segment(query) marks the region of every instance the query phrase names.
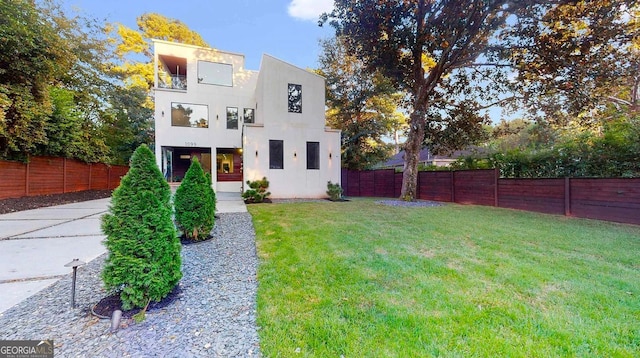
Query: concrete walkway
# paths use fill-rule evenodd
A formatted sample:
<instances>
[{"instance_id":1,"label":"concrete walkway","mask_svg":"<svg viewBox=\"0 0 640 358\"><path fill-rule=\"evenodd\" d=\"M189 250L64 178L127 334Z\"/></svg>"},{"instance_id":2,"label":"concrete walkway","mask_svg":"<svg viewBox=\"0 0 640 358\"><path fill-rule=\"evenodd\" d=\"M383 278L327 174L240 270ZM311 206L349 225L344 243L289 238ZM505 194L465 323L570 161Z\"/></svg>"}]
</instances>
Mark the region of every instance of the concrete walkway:
<instances>
[{"instance_id":1,"label":"concrete walkway","mask_svg":"<svg viewBox=\"0 0 640 358\"><path fill-rule=\"evenodd\" d=\"M71 268L64 267L65 264L77 258L87 263L106 252L102 242L105 237L101 231L101 216L107 211L110 198L69 204L0 215L0 314L18 303L50 285L71 272ZM217 193L217 212L222 213L247 211L239 193Z\"/></svg>"}]
</instances>

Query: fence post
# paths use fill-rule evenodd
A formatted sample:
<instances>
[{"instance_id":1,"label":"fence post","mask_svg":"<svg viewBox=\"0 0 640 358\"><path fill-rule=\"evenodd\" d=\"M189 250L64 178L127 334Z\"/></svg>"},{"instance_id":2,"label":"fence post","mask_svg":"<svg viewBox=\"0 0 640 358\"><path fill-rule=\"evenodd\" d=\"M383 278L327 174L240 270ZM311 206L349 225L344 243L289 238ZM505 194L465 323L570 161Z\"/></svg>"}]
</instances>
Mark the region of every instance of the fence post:
<instances>
[{"instance_id":1,"label":"fence post","mask_svg":"<svg viewBox=\"0 0 640 358\"><path fill-rule=\"evenodd\" d=\"M569 177L565 177L565 191L564 198L565 196L564 211L564 215L567 216L571 216L571 196L570 179Z\"/></svg>"},{"instance_id":2,"label":"fence post","mask_svg":"<svg viewBox=\"0 0 640 358\"><path fill-rule=\"evenodd\" d=\"M89 190L92 190L92 163L88 163L89 167Z\"/></svg>"},{"instance_id":3,"label":"fence post","mask_svg":"<svg viewBox=\"0 0 640 358\"><path fill-rule=\"evenodd\" d=\"M111 190L110 180L111 178L111 174L110 176L111 170L111 166L107 166L107 190Z\"/></svg>"},{"instance_id":4,"label":"fence post","mask_svg":"<svg viewBox=\"0 0 640 358\"><path fill-rule=\"evenodd\" d=\"M455 203L455 170L453 170L449 173L451 173L451 202Z\"/></svg>"},{"instance_id":5,"label":"fence post","mask_svg":"<svg viewBox=\"0 0 640 358\"><path fill-rule=\"evenodd\" d=\"M498 168L494 168L494 206L497 207L499 206L499 197L498 199L499 192L498 188L499 182L500 173Z\"/></svg>"},{"instance_id":6,"label":"fence post","mask_svg":"<svg viewBox=\"0 0 640 358\"><path fill-rule=\"evenodd\" d=\"M25 177L25 196L29 196L30 188L30 156L27 156L27 160L25 170L26 170Z\"/></svg>"},{"instance_id":7,"label":"fence post","mask_svg":"<svg viewBox=\"0 0 640 358\"><path fill-rule=\"evenodd\" d=\"M63 158L63 193L66 193L67 173L67 159L65 158Z\"/></svg>"}]
</instances>

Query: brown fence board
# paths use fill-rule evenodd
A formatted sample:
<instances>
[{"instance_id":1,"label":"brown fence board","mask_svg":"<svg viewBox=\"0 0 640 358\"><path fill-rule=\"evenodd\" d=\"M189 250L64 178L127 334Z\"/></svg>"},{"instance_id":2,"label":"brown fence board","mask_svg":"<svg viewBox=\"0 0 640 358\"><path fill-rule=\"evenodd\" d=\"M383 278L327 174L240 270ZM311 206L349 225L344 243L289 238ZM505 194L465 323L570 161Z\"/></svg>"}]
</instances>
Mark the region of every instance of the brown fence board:
<instances>
[{"instance_id":1,"label":"brown fence board","mask_svg":"<svg viewBox=\"0 0 640 358\"><path fill-rule=\"evenodd\" d=\"M381 197L393 197L395 193L395 170L391 169L385 170L378 170L374 171L374 180L375 184L374 196Z\"/></svg>"},{"instance_id":2,"label":"brown fence board","mask_svg":"<svg viewBox=\"0 0 640 358\"><path fill-rule=\"evenodd\" d=\"M64 192L64 173L63 168L64 162L64 158L46 157L35 157L30 159L29 168L29 191L27 195L32 196L54 194Z\"/></svg>"},{"instance_id":3,"label":"brown fence board","mask_svg":"<svg viewBox=\"0 0 640 358\"><path fill-rule=\"evenodd\" d=\"M626 179L577 179L571 179L571 214L580 217L635 224L640 225L640 178Z\"/></svg>"},{"instance_id":4,"label":"brown fence board","mask_svg":"<svg viewBox=\"0 0 640 358\"><path fill-rule=\"evenodd\" d=\"M13 198L28 196L46 195L88 190L103 190L116 188L120 182L120 178L128 172L128 166L116 166L110 167L104 164L90 164L71 159L52 157L31 157L28 163L24 163L5 161L0 161L0 199Z\"/></svg>"},{"instance_id":5,"label":"brown fence board","mask_svg":"<svg viewBox=\"0 0 640 358\"><path fill-rule=\"evenodd\" d=\"M447 202L451 202L452 186L451 180L452 178L452 173L447 171L447 172L419 172L418 189L418 199Z\"/></svg>"},{"instance_id":6,"label":"brown fence board","mask_svg":"<svg viewBox=\"0 0 640 358\"><path fill-rule=\"evenodd\" d=\"M403 172L399 172L394 174L394 193L393 197L398 198L400 197L402 189Z\"/></svg>"},{"instance_id":7,"label":"brown fence board","mask_svg":"<svg viewBox=\"0 0 640 358\"><path fill-rule=\"evenodd\" d=\"M551 214L565 214L565 179L499 179L498 184L498 206L500 207L539 212Z\"/></svg>"},{"instance_id":8,"label":"brown fence board","mask_svg":"<svg viewBox=\"0 0 640 358\"><path fill-rule=\"evenodd\" d=\"M128 167L120 166L113 166L110 168L109 185L110 185L109 189L113 189L117 188L120 184L121 178L127 173L129 168Z\"/></svg>"},{"instance_id":9,"label":"brown fence board","mask_svg":"<svg viewBox=\"0 0 640 358\"><path fill-rule=\"evenodd\" d=\"M458 171L454 172L454 181L455 203L495 206L496 174L495 170L466 170L464 171Z\"/></svg>"},{"instance_id":10,"label":"brown fence board","mask_svg":"<svg viewBox=\"0 0 640 358\"><path fill-rule=\"evenodd\" d=\"M0 172L1 182L0 199L12 198L24 196L26 195L26 164L17 162L0 161Z\"/></svg>"},{"instance_id":11,"label":"brown fence board","mask_svg":"<svg viewBox=\"0 0 640 358\"><path fill-rule=\"evenodd\" d=\"M360 187L359 185L360 196L369 197L375 196L375 171L361 171L360 174Z\"/></svg>"},{"instance_id":12,"label":"brown fence board","mask_svg":"<svg viewBox=\"0 0 640 358\"><path fill-rule=\"evenodd\" d=\"M73 160L66 160L65 175L66 176L65 183L65 192L72 192L90 190L90 179L89 174L90 166L89 164Z\"/></svg>"}]
</instances>

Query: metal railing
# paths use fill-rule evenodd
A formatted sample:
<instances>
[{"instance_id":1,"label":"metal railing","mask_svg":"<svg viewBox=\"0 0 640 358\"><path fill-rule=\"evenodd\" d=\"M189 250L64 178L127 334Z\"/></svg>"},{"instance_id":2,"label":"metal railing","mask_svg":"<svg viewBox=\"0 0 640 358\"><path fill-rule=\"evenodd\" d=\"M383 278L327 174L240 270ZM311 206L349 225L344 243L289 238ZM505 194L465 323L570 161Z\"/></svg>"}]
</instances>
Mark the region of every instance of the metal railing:
<instances>
[{"instance_id":1,"label":"metal railing","mask_svg":"<svg viewBox=\"0 0 640 358\"><path fill-rule=\"evenodd\" d=\"M158 87L163 88L183 90L187 90L187 79L186 75L179 75L159 74L158 79Z\"/></svg>"}]
</instances>

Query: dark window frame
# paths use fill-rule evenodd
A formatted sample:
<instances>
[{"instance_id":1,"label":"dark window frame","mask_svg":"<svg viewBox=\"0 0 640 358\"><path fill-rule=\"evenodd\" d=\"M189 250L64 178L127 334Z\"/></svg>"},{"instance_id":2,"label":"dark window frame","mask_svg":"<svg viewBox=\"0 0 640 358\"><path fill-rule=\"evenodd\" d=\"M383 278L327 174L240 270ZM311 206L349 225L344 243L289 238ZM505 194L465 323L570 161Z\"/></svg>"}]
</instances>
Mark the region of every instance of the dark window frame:
<instances>
[{"instance_id":1,"label":"dark window frame","mask_svg":"<svg viewBox=\"0 0 640 358\"><path fill-rule=\"evenodd\" d=\"M243 111L243 119L244 123L255 123L255 109L251 108L244 108ZM248 119L247 113L251 113L250 120L247 120L247 117Z\"/></svg>"},{"instance_id":2,"label":"dark window frame","mask_svg":"<svg viewBox=\"0 0 640 358\"><path fill-rule=\"evenodd\" d=\"M306 148L307 166L307 170L320 170L320 142L306 142Z\"/></svg>"},{"instance_id":3,"label":"dark window frame","mask_svg":"<svg viewBox=\"0 0 640 358\"><path fill-rule=\"evenodd\" d=\"M269 169L284 169L284 140L269 140Z\"/></svg>"},{"instance_id":4,"label":"dark window frame","mask_svg":"<svg viewBox=\"0 0 640 358\"><path fill-rule=\"evenodd\" d=\"M239 112L238 107L226 107L226 129L233 130L237 130L239 127ZM231 126L230 128L230 123L234 124L233 123L233 118L229 116L231 114L230 110L235 110L235 127Z\"/></svg>"},{"instance_id":5,"label":"dark window frame","mask_svg":"<svg viewBox=\"0 0 640 358\"><path fill-rule=\"evenodd\" d=\"M288 86L288 113L302 113L302 85L289 83Z\"/></svg>"}]
</instances>

